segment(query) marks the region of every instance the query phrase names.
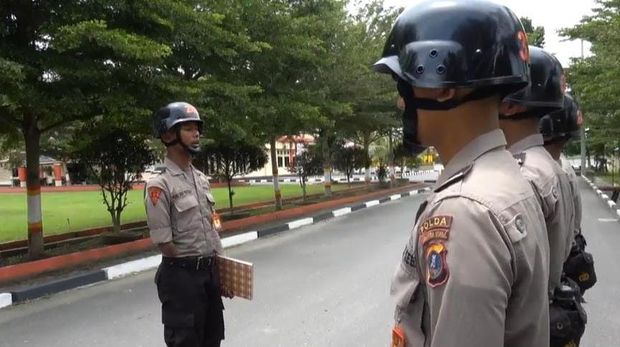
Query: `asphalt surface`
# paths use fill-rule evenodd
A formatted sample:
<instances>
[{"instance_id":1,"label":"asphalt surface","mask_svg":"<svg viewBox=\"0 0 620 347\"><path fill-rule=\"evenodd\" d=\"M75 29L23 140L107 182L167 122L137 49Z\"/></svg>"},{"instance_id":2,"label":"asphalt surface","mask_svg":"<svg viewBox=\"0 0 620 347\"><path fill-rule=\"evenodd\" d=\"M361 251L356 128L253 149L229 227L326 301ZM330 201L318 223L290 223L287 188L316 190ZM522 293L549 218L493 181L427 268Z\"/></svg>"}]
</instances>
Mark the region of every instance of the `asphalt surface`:
<instances>
[{"instance_id":1,"label":"asphalt surface","mask_svg":"<svg viewBox=\"0 0 620 347\"><path fill-rule=\"evenodd\" d=\"M408 236L415 212L424 196L414 196L367 209L333 220L281 234L228 250L228 255L255 263L255 299L251 302L240 299L225 302L226 307L227 337L222 346L385 346L389 344L393 310L393 304L389 296L389 282ZM92 346L163 346L159 304L151 271L122 279L71 291L1 310L0 315L0 347L31 346ZM617 264L620 256L616 250L620 245L620 226L616 216L583 181L581 187L584 209L583 228L589 243L588 247L595 257L599 283L586 294L589 323L581 346L617 346L620 339L620 268Z\"/></svg>"},{"instance_id":2,"label":"asphalt surface","mask_svg":"<svg viewBox=\"0 0 620 347\"><path fill-rule=\"evenodd\" d=\"M228 255L255 263L255 299L251 302L241 299L225 300L226 309L227 337L222 346L337 346L344 345L369 346L384 346L389 342L393 311L393 305L389 295L389 282L408 236L415 213L423 196L414 196L362 210L336 219L258 240L227 251ZM160 322L160 309L153 280L154 271L60 294L0 311L0 347L27 346L89 346L163 346L163 328Z\"/></svg>"},{"instance_id":3,"label":"asphalt surface","mask_svg":"<svg viewBox=\"0 0 620 347\"><path fill-rule=\"evenodd\" d=\"M588 242L587 251L593 254L595 261L595 267L598 281L595 286L585 293L585 298L588 303L584 306L588 314L588 323L581 345L585 347L611 347L620 346L620 225L617 214L611 211L607 205L584 181L580 181L583 210L582 230Z\"/></svg>"}]
</instances>

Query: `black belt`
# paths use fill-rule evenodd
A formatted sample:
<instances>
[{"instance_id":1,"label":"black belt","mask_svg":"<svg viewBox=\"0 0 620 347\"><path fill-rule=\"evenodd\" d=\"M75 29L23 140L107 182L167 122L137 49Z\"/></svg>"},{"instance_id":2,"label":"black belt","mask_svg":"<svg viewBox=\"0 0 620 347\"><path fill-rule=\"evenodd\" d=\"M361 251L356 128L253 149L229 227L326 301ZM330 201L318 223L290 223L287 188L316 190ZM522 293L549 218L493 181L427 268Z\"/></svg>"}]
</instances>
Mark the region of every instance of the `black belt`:
<instances>
[{"instance_id":1,"label":"black belt","mask_svg":"<svg viewBox=\"0 0 620 347\"><path fill-rule=\"evenodd\" d=\"M169 257L162 257L162 264L170 265L192 270L206 270L211 268L215 263L215 257L211 256L200 256L198 257L181 257L177 258Z\"/></svg>"}]
</instances>

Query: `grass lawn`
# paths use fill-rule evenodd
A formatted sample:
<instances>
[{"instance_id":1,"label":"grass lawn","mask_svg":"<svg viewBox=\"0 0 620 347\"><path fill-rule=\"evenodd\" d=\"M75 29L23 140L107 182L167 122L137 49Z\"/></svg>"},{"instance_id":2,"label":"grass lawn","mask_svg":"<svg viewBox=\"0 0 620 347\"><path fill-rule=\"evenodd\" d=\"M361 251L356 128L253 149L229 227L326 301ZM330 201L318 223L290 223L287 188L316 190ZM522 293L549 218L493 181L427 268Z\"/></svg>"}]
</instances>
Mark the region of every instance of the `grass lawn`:
<instances>
[{"instance_id":1,"label":"grass lawn","mask_svg":"<svg viewBox=\"0 0 620 347\"><path fill-rule=\"evenodd\" d=\"M111 224L111 220L103 202L100 192L54 192L50 193L42 193L42 202L44 235L59 234L96 227L107 226ZM14 193L0 194L0 243L27 238L27 216L26 193L15 194ZM253 186L234 187L235 194L233 202L236 206L273 199L273 185ZM143 194L142 190L129 191L128 200L128 205L123 213L122 222L126 223L145 220L145 212L142 200ZM228 208L227 188L214 188L213 192L216 202L216 208ZM298 184L281 185L282 197L287 198L301 196L302 192ZM323 185L309 185L307 189L308 194L319 193L323 191ZM340 190L348 188L346 184L332 185L332 190Z\"/></svg>"},{"instance_id":2,"label":"grass lawn","mask_svg":"<svg viewBox=\"0 0 620 347\"><path fill-rule=\"evenodd\" d=\"M597 174L593 176L595 177L606 182L605 184L611 186L613 182L613 185L620 185L620 174L616 172L612 175L611 173L603 174Z\"/></svg>"}]
</instances>

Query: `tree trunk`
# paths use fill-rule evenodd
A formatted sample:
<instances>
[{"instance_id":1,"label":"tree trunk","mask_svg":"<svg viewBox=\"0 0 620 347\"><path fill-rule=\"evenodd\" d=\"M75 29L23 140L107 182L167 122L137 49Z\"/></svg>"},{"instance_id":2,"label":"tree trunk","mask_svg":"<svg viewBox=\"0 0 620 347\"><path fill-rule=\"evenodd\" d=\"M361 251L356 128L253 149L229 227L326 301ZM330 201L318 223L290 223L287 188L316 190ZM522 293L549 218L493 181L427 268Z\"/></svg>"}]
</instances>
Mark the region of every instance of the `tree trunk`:
<instances>
[{"instance_id":1,"label":"tree trunk","mask_svg":"<svg viewBox=\"0 0 620 347\"><path fill-rule=\"evenodd\" d=\"M272 167L273 184L274 188L275 202L275 210L282 210L282 202L281 191L279 186L278 165L277 161L276 142L276 138L272 137L270 141L270 147Z\"/></svg>"},{"instance_id":2,"label":"tree trunk","mask_svg":"<svg viewBox=\"0 0 620 347\"><path fill-rule=\"evenodd\" d=\"M367 158L370 158L369 148L370 144L370 134L364 134L363 137L363 147L364 151L366 154ZM369 160L365 168L365 182L368 186L371 182L371 176L370 172L371 160Z\"/></svg>"},{"instance_id":3,"label":"tree trunk","mask_svg":"<svg viewBox=\"0 0 620 347\"><path fill-rule=\"evenodd\" d=\"M113 232L115 233L119 233L121 230L121 215L122 211L116 210L112 212L113 228Z\"/></svg>"},{"instance_id":4,"label":"tree trunk","mask_svg":"<svg viewBox=\"0 0 620 347\"><path fill-rule=\"evenodd\" d=\"M389 169L390 187L392 188L394 185L395 175L394 160L394 156L393 141L392 132L390 131L388 139L389 139L389 146L388 155L389 165Z\"/></svg>"},{"instance_id":5,"label":"tree trunk","mask_svg":"<svg viewBox=\"0 0 620 347\"><path fill-rule=\"evenodd\" d=\"M230 211L231 215L233 211L233 196L232 192L231 185L232 178L230 179L227 178L227 183L228 189L229 203Z\"/></svg>"},{"instance_id":6,"label":"tree trunk","mask_svg":"<svg viewBox=\"0 0 620 347\"><path fill-rule=\"evenodd\" d=\"M40 139L41 133L37 126L35 118L31 118L24 124L23 133L25 139L26 149L27 185L28 230L28 250L30 259L36 259L44 256L43 251L44 246L42 216L41 201L40 172Z\"/></svg>"},{"instance_id":7,"label":"tree trunk","mask_svg":"<svg viewBox=\"0 0 620 347\"><path fill-rule=\"evenodd\" d=\"M306 200L306 195L307 197L306 188L306 182L305 178L302 178L300 179L302 191L302 200L305 204Z\"/></svg>"},{"instance_id":8,"label":"tree trunk","mask_svg":"<svg viewBox=\"0 0 620 347\"><path fill-rule=\"evenodd\" d=\"M324 192L326 197L332 197L331 180L331 163L330 148L329 150L327 135L325 135L322 140L324 141L323 146L323 161L324 183Z\"/></svg>"}]
</instances>

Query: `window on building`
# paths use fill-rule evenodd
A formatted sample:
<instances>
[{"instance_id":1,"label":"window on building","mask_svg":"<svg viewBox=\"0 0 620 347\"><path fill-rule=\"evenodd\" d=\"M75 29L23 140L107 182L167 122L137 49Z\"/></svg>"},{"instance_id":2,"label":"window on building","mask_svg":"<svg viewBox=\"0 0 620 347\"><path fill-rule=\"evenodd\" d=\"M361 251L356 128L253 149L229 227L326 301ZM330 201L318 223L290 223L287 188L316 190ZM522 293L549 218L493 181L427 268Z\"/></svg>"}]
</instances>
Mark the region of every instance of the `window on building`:
<instances>
[{"instance_id":1,"label":"window on building","mask_svg":"<svg viewBox=\"0 0 620 347\"><path fill-rule=\"evenodd\" d=\"M289 154L289 150L287 149L278 149L277 152L277 159L278 167L283 168L289 167L290 161Z\"/></svg>"}]
</instances>

